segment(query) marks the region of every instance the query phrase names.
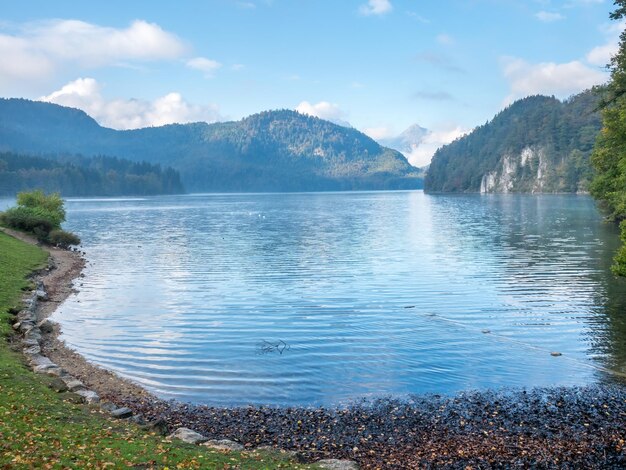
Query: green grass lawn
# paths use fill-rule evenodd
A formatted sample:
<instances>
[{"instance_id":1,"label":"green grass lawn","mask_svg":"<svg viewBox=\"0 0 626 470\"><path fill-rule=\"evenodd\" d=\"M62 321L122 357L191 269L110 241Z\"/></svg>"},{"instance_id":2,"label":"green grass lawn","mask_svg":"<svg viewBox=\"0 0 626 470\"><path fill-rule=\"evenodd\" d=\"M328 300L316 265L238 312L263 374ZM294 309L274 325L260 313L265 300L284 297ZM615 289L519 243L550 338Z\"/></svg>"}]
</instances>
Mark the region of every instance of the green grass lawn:
<instances>
[{"instance_id":1,"label":"green grass lawn","mask_svg":"<svg viewBox=\"0 0 626 470\"><path fill-rule=\"evenodd\" d=\"M34 374L25 366L20 355L10 350L7 340L10 329L10 310L18 306L24 289L29 286L28 274L46 263L47 254L39 248L18 241L0 232L0 364L0 468L122 468L135 466L139 468L207 468L211 469L234 468L250 469L273 468L312 468L291 462L273 454L251 452L237 453L224 453L182 443L170 443L160 436L148 433L130 423L113 420L100 411L65 401L62 395L47 388L48 378Z\"/></svg>"}]
</instances>

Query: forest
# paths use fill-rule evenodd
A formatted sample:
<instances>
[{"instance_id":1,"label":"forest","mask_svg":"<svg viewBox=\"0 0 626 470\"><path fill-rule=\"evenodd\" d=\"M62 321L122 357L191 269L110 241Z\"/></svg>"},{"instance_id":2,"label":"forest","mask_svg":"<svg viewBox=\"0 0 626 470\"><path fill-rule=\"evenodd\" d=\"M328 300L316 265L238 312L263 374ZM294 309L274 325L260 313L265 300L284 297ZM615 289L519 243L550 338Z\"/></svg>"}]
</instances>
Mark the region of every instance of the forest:
<instances>
[{"instance_id":1,"label":"forest","mask_svg":"<svg viewBox=\"0 0 626 470\"><path fill-rule=\"evenodd\" d=\"M146 162L132 162L128 160L105 156L86 157L81 155L54 155L36 156L5 152L0 154L0 196L14 196L19 192L40 189L48 193L57 192L66 197L77 196L155 195L160 194L175 194L185 192L178 173L170 168L162 169L160 165L151 164Z\"/></svg>"}]
</instances>

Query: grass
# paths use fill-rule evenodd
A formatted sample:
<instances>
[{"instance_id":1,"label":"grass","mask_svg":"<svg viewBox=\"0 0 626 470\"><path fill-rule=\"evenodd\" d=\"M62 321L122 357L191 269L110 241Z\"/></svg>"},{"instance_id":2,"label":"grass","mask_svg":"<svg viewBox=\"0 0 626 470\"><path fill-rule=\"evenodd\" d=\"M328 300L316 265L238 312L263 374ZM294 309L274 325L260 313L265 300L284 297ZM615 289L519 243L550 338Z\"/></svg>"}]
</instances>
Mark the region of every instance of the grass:
<instances>
[{"instance_id":1,"label":"grass","mask_svg":"<svg viewBox=\"0 0 626 470\"><path fill-rule=\"evenodd\" d=\"M47 254L39 248L16 240L0 232L0 345L0 468L157 468L262 469L285 468L314 468L291 462L277 454L254 452L230 453L166 440L160 436L148 433L132 423L113 420L98 410L64 400L64 394L58 394L47 387L48 378L37 375L26 368L20 355L11 350L7 341L11 329L9 324L11 313L19 304L24 289L29 288L28 274L46 263Z\"/></svg>"}]
</instances>

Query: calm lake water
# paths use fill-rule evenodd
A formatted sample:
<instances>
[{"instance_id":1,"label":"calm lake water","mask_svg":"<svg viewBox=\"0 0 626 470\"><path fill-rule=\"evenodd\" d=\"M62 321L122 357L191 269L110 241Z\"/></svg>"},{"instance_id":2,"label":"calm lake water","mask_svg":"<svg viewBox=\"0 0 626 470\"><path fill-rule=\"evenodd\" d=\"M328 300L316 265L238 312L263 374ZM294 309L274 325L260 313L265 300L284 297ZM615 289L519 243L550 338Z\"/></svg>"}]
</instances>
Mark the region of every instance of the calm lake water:
<instances>
[{"instance_id":1,"label":"calm lake water","mask_svg":"<svg viewBox=\"0 0 626 470\"><path fill-rule=\"evenodd\" d=\"M70 298L53 317L62 324L66 342L90 360L137 381L160 396L199 403L222 405L258 404L289 405L338 404L361 397L432 392L446 394L468 389L514 386L574 385L615 379L610 370L626 374L626 282L614 280L608 271L618 232L603 221L590 197L551 195L426 195L418 191L402 192L214 195L193 195L139 199L89 199L68 201L68 229L81 235L89 263L77 295Z\"/></svg>"}]
</instances>

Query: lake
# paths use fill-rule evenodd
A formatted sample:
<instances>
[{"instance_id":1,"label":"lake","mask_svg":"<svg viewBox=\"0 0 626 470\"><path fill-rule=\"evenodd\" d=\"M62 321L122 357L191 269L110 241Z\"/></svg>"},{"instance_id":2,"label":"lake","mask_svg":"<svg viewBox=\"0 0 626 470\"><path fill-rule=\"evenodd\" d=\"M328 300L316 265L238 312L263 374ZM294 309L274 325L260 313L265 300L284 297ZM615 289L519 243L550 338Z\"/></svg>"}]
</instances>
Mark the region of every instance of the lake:
<instances>
[{"instance_id":1,"label":"lake","mask_svg":"<svg viewBox=\"0 0 626 470\"><path fill-rule=\"evenodd\" d=\"M90 360L142 384L160 397L213 405L336 405L364 397L429 393L449 394L468 389L584 384L614 380L626 371L626 283L610 276L611 257L619 242L616 228L603 222L591 197L571 195L427 195L420 191L399 192L197 195L118 199L69 199L67 228L80 234L89 263L84 277L76 282L80 292L66 301L52 319L61 323L65 342Z\"/></svg>"}]
</instances>

